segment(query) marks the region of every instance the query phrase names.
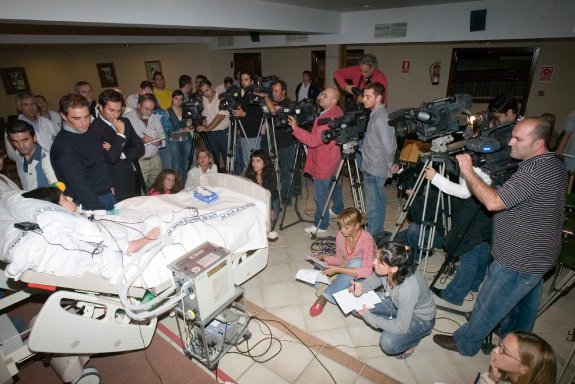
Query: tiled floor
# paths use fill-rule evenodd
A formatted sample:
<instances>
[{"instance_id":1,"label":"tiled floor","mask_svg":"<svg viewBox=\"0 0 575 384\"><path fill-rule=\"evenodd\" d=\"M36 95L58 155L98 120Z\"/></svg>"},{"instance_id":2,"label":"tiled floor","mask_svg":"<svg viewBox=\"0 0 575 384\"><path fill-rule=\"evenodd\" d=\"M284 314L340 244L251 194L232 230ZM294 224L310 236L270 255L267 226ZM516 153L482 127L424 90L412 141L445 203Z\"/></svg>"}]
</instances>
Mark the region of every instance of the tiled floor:
<instances>
[{"instance_id":1,"label":"tiled floor","mask_svg":"<svg viewBox=\"0 0 575 384\"><path fill-rule=\"evenodd\" d=\"M253 304L248 307L258 318L281 320L311 346L311 351L293 336L289 330L272 321L267 321L276 339L271 342L265 341L267 330L256 321L249 323L252 336L248 346L253 346L260 340L265 340L251 351L252 356L264 354L255 358L229 353L221 359L219 369L236 382L242 384L275 383L331 383L346 384L383 383L430 384L438 383L455 384L472 382L477 372L487 370L490 356L480 353L473 357L464 357L440 348L432 340L431 335L423 339L413 355L405 360L399 360L385 355L378 346L379 332L368 327L363 321L352 316L344 316L337 306L328 304L322 314L314 319L309 316L309 308L316 298L315 289L294 279L297 269L311 267L303 258L310 253L311 238L303 230L307 223L300 223L279 233L279 239L271 244L268 265L262 272L244 284L246 299ZM556 352L561 366L571 350L574 343L566 340L568 333L575 329L575 293L563 297L537 320L535 331L551 343ZM387 185L387 198L386 229L391 232L400 213L400 202L396 196L394 185ZM463 317L438 310L434 332L451 332L466 321ZM310 185L305 187L299 205L302 212L313 213L314 203ZM444 259L440 251L429 259L427 278L430 282ZM352 202L348 179L344 178L344 199L347 206L352 206ZM287 207L286 224L292 222L296 216L293 207ZM334 236L338 226L334 221L330 226L328 235ZM471 296L463 308L472 308ZM276 356L265 362L276 352Z\"/></svg>"}]
</instances>

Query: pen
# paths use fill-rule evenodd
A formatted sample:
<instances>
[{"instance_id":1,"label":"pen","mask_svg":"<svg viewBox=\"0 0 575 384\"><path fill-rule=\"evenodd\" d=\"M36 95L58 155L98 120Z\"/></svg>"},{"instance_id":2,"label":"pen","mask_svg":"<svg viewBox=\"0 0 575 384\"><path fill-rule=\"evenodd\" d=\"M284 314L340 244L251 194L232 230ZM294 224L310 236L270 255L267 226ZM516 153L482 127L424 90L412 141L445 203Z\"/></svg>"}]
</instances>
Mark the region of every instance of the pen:
<instances>
[{"instance_id":1,"label":"pen","mask_svg":"<svg viewBox=\"0 0 575 384\"><path fill-rule=\"evenodd\" d=\"M473 384L477 384L479 383L480 375L481 377L481 372L478 372L474 381Z\"/></svg>"}]
</instances>

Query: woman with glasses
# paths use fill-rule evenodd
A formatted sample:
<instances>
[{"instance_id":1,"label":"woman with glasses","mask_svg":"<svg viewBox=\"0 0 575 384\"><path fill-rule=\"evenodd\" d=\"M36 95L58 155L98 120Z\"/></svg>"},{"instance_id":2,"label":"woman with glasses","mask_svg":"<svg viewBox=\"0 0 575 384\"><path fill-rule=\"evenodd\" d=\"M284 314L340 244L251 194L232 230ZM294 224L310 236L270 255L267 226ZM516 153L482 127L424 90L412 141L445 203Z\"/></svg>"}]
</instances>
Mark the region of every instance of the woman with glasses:
<instances>
[{"instance_id":1,"label":"woman with glasses","mask_svg":"<svg viewBox=\"0 0 575 384\"><path fill-rule=\"evenodd\" d=\"M556 361L554 353L552 349L548 343L535 334L518 331L507 334L504 339L500 340L499 345L492 351L490 372L484 373L481 377L480 384L502 384L506 383L517 384L550 384L556 382Z\"/></svg>"},{"instance_id":2,"label":"woman with glasses","mask_svg":"<svg viewBox=\"0 0 575 384\"><path fill-rule=\"evenodd\" d=\"M355 296L359 296L364 292L383 287L384 291L381 303L376 304L372 310L365 307L357 312L370 326L382 330L379 344L384 352L399 359L404 359L410 356L422 338L431 333L435 322L436 307L426 281L410 259L408 249L403 243L390 241L384 243L381 249L377 252L373 262L375 272L363 282L352 282L349 289Z\"/></svg>"}]
</instances>

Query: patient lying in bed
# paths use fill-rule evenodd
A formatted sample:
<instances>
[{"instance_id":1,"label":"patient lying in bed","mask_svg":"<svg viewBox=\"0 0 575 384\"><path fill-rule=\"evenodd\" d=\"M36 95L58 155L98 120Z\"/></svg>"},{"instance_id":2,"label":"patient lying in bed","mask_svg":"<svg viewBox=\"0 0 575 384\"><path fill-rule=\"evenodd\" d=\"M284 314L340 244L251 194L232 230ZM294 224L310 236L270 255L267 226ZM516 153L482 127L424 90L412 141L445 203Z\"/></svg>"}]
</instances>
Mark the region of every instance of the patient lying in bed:
<instances>
[{"instance_id":1,"label":"patient lying in bed","mask_svg":"<svg viewBox=\"0 0 575 384\"><path fill-rule=\"evenodd\" d=\"M32 198L57 204L74 214L79 213L78 208L71 198L67 197L60 189L52 187L41 187L22 194L23 197L28 198ZM122 249L123 253L130 255L131 254L140 251L143 247L159 237L160 233L159 227L153 227L147 234L140 238L134 240L128 241L126 249Z\"/></svg>"}]
</instances>

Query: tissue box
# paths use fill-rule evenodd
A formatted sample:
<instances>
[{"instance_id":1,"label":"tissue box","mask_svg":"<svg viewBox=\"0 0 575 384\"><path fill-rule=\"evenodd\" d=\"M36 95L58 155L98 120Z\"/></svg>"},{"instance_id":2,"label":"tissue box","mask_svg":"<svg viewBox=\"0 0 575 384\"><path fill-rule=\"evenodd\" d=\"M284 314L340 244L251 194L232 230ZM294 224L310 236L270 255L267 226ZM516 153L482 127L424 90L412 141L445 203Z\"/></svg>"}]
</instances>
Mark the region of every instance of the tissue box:
<instances>
[{"instance_id":1,"label":"tissue box","mask_svg":"<svg viewBox=\"0 0 575 384\"><path fill-rule=\"evenodd\" d=\"M206 203L209 204L213 202L219 198L219 197L216 192L210 190L206 188L200 187L201 188L197 188L193 193L193 196L197 199Z\"/></svg>"}]
</instances>

